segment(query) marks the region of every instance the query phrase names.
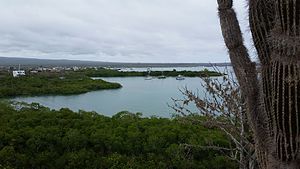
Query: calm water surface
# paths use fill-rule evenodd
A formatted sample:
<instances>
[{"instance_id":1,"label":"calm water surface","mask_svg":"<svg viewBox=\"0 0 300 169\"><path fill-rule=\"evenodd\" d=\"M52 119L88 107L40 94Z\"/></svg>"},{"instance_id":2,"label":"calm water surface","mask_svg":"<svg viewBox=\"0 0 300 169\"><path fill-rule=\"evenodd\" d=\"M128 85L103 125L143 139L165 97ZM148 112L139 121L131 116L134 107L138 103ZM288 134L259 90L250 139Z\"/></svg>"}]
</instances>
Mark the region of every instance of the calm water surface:
<instances>
[{"instance_id":1,"label":"calm water surface","mask_svg":"<svg viewBox=\"0 0 300 169\"><path fill-rule=\"evenodd\" d=\"M27 97L22 97L16 98L13 100L27 102L29 103L36 102L53 109L58 109L66 107L74 111L82 110L89 111L95 111L103 115L111 116L118 112L125 110L132 112L142 112L144 116L151 116L153 115L163 117L171 117L174 112L167 104L173 105L171 98L182 99L183 97L179 90L186 86L190 89L196 92L198 91L201 96L203 90L201 86L201 78L187 78L181 81L171 77L164 79L157 79L147 80L143 77L124 77L120 78L101 78L107 81L121 83L123 87L121 89L113 90L107 90L95 91L79 95L65 96L49 96ZM196 110L195 106L190 109Z\"/></svg>"},{"instance_id":2,"label":"calm water surface","mask_svg":"<svg viewBox=\"0 0 300 169\"><path fill-rule=\"evenodd\" d=\"M206 69L213 71L218 70L216 71L224 72L225 69L231 69L231 66L225 67L211 67L200 66L196 67L153 67L147 68L143 67L139 68L122 68L119 70L127 72L128 71L134 71L141 72L148 71L150 69L152 71L171 71L175 69L175 70L180 71L185 71L183 70L190 71L200 71Z\"/></svg>"}]
</instances>

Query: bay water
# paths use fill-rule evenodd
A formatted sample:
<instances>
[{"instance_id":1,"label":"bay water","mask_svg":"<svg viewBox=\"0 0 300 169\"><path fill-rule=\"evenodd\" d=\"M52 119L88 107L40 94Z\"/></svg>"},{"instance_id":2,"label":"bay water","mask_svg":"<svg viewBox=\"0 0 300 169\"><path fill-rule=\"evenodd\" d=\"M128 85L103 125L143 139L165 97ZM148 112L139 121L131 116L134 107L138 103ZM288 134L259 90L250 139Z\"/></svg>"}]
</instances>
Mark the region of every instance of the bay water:
<instances>
[{"instance_id":1,"label":"bay water","mask_svg":"<svg viewBox=\"0 0 300 169\"><path fill-rule=\"evenodd\" d=\"M100 78L110 82L119 82L123 87L119 89L105 90L94 91L78 95L60 96L47 96L25 97L17 97L12 100L23 102L31 103L35 102L52 109L68 108L74 111L82 110L89 111L96 111L96 112L107 116L111 116L121 111L129 111L134 113L139 112L143 113L143 116L148 116L171 117L176 112L167 105L174 105L174 104L171 98L178 99L183 99L184 97L180 90L186 87L191 90L201 95L203 94L204 90L201 85L201 79L197 77L193 78L185 78L185 80L177 80L173 77L169 77L165 79L159 79L155 78L151 80L147 80L143 77L123 77L119 78ZM191 105L189 109L196 111L195 107Z\"/></svg>"}]
</instances>

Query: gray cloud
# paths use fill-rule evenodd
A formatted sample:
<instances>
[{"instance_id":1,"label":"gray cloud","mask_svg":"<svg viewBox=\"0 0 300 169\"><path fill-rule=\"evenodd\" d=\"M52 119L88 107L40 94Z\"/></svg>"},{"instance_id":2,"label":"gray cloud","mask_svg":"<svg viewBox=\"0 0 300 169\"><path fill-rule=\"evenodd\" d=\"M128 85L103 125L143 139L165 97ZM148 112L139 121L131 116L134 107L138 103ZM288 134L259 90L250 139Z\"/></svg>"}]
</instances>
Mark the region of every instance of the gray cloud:
<instances>
[{"instance_id":1,"label":"gray cloud","mask_svg":"<svg viewBox=\"0 0 300 169\"><path fill-rule=\"evenodd\" d=\"M109 61L140 62L219 62L228 61L226 50L224 46L219 26L219 22L217 16L217 6L215 0L99 0L28 0L24 1L20 0L0 0L0 56L23 57L54 58ZM245 3L239 1L235 5L243 26L243 30L246 30ZM249 41L249 34L245 37Z\"/></svg>"}]
</instances>

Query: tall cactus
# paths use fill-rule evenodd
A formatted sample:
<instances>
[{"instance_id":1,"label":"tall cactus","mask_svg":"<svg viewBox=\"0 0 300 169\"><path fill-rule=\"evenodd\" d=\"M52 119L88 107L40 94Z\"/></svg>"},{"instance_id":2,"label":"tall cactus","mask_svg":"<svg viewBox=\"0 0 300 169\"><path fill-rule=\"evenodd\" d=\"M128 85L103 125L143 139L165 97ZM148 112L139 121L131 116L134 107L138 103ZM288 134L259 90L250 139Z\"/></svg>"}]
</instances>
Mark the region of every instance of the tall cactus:
<instances>
[{"instance_id":1,"label":"tall cactus","mask_svg":"<svg viewBox=\"0 0 300 169\"><path fill-rule=\"evenodd\" d=\"M236 15L232 7L232 0L218 0L220 22L225 43L228 49L231 61L238 80L241 86L242 94L246 101L248 109L248 113L254 135L256 146L256 154L262 169L300 169L300 103L300 62L300 0L249 0L249 19L252 36L257 52L260 63L261 71L259 77L255 65L250 59L247 50L244 45L242 35Z\"/></svg>"}]
</instances>

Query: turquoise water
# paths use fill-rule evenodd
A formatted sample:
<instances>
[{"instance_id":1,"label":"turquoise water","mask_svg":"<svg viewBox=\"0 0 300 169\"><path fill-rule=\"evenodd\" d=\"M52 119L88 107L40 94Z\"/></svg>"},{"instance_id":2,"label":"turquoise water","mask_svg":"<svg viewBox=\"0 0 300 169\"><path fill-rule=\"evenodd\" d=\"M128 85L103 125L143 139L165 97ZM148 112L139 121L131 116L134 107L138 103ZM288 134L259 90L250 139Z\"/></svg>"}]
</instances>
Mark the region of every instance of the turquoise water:
<instances>
[{"instance_id":1,"label":"turquoise water","mask_svg":"<svg viewBox=\"0 0 300 169\"><path fill-rule=\"evenodd\" d=\"M81 110L90 111L94 111L107 116L111 116L118 112L125 110L132 112L142 112L144 116L150 116L171 117L174 112L168 105L173 105L173 102L171 98L178 99L184 98L179 90L185 87L196 92L200 95L203 95L204 90L201 85L201 78L187 78L184 80L177 80L173 77L169 77L165 79L157 79L147 80L143 77L124 77L120 78L101 78L107 81L121 83L123 87L121 89L113 90L107 90L95 91L79 95L63 96L49 96L27 97L18 97L13 100L27 102L29 103L36 102L53 109L58 109L66 107L75 111ZM196 107L190 106L192 110L196 111Z\"/></svg>"}]
</instances>

